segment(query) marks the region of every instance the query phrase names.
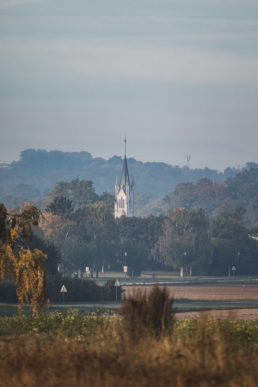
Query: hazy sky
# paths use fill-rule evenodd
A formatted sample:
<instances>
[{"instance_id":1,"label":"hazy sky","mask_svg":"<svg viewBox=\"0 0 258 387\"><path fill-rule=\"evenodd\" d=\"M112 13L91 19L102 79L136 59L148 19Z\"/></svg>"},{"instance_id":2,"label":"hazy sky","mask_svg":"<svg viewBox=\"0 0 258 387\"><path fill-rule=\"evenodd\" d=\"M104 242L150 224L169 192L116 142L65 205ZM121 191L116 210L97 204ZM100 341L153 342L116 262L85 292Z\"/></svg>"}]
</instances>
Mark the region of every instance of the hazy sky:
<instances>
[{"instance_id":1,"label":"hazy sky","mask_svg":"<svg viewBox=\"0 0 258 387\"><path fill-rule=\"evenodd\" d=\"M0 161L18 160L21 151L27 148L72 151L89 151L92 155L107 158L117 155L123 155L123 138L127 135L128 155L142 161L161 161L182 166L186 164L186 155L191 155L191 168L208 167L222 170L228 166L244 165L248 161L258 162L258 0L0 0Z\"/></svg>"}]
</instances>

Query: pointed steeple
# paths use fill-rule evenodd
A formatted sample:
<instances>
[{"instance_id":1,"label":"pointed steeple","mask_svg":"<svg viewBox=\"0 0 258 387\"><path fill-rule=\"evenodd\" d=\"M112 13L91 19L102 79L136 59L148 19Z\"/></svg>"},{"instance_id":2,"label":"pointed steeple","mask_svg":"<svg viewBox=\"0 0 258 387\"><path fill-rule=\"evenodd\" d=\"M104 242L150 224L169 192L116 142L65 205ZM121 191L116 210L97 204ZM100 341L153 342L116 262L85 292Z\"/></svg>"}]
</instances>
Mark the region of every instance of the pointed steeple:
<instances>
[{"instance_id":1,"label":"pointed steeple","mask_svg":"<svg viewBox=\"0 0 258 387\"><path fill-rule=\"evenodd\" d=\"M119 185L116 179L115 190L115 207L114 205L115 218L118 218L122 216L126 216L129 217L134 215L134 178L131 185L130 183L129 172L127 163L126 150L126 136L124 140L125 145L125 149L124 158L121 177L120 183Z\"/></svg>"},{"instance_id":2,"label":"pointed steeple","mask_svg":"<svg viewBox=\"0 0 258 387\"><path fill-rule=\"evenodd\" d=\"M126 185L130 185L129 173L128 168L126 154L126 144L127 140L126 139L126 135L124 140L125 146L125 152L123 165L121 179L120 183L120 187L124 188L125 190Z\"/></svg>"},{"instance_id":3,"label":"pointed steeple","mask_svg":"<svg viewBox=\"0 0 258 387\"><path fill-rule=\"evenodd\" d=\"M122 171L120 185L121 187L125 187L127 185L131 186L130 185L129 173L128 168L126 155L125 154L124 159Z\"/></svg>"}]
</instances>

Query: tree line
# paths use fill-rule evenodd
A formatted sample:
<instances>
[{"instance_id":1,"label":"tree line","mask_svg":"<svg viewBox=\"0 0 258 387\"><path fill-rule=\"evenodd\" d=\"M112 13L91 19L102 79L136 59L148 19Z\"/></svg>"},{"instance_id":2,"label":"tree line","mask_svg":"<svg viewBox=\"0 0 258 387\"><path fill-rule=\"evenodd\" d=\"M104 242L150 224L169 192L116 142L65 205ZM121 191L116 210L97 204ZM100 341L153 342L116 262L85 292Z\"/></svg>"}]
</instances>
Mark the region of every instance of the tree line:
<instances>
[{"instance_id":1,"label":"tree line","mask_svg":"<svg viewBox=\"0 0 258 387\"><path fill-rule=\"evenodd\" d=\"M92 181L75 179L69 182L58 182L48 194L42 211L30 203L25 204L18 212L0 205L0 276L15 278L21 306L30 296L36 313L47 300L44 270L47 269L47 275L57 281L60 271L69 274L80 271L85 271L85 267L92 267L97 277L100 270L122 270L126 256L127 266L133 269L135 275L139 275L142 270L180 270L182 277L185 273L197 275L232 275L232 266L236 266L238 274L244 275L258 273L258 241L257 221L258 169L253 168L239 172L234 178L229 178L223 183L214 182L208 179L202 179L196 183L180 183L171 194L163 198L168 211L164 214L115 219L113 215L114 197L107 192L97 194Z\"/></svg>"},{"instance_id":2,"label":"tree line","mask_svg":"<svg viewBox=\"0 0 258 387\"><path fill-rule=\"evenodd\" d=\"M250 202L255 201L255 195L258 190L254 185L253 179L257 178L258 169L239 173L234 179L229 179L225 184L212 182L207 179L203 179L195 184L185 184L182 190L182 185L177 186L173 194L169 199L174 203L165 215L114 219L113 212L114 197L106 192L98 196L94 189L93 182L74 180L69 183L57 183L56 187L48 194L45 211L41 216L40 227L43 237L61 249L63 260L63 270L67 272L80 270L84 271L86 266L95 268L97 276L100 269L122 269L124 262L124 252L127 252L127 264L134 269L135 273L145 270L172 269L186 269L191 272L207 274L222 274L230 273L229 268L240 260L238 252L241 256L242 273L248 274L257 269L257 226L250 228L246 227L248 210L241 204L245 204L242 194L238 193L237 187L242 187L242 178L251 175L250 183L253 187L252 197L250 187L246 186ZM228 194L236 196L231 198L231 205L228 205Z\"/></svg>"},{"instance_id":3,"label":"tree line","mask_svg":"<svg viewBox=\"0 0 258 387\"><path fill-rule=\"evenodd\" d=\"M94 181L96 191L99 195L103 190L113 194L115 179L120 177L123 159L119 156L113 156L107 160L99 157L94 157L88 152L72 152L52 151L28 149L21 152L19 161L12 162L7 169L0 169L0 202L2 202L8 207L16 207L16 209L27 200L32 200L42 210L44 210L43 203L47 194L53 189L57 181L70 181L76 178L87 181L90 180ZM185 166L181 167L160 162L148 162L144 163L133 158L128 158L128 164L130 173L135 179L137 183L136 202L136 209L140 209L154 199L161 198L169 192L173 191L177 184L185 182L191 182L195 183L202 178L206 178L222 182L228 177L233 177L239 171L235 168L226 168L223 173L208 168L200 169L191 169Z\"/></svg>"}]
</instances>

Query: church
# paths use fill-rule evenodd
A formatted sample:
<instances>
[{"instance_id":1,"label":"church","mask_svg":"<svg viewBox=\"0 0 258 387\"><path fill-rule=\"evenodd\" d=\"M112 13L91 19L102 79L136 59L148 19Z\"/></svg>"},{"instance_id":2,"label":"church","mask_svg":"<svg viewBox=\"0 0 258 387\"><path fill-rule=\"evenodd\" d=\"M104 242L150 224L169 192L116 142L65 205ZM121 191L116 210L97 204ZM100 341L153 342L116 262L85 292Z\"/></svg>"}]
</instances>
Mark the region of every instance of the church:
<instances>
[{"instance_id":1,"label":"church","mask_svg":"<svg viewBox=\"0 0 258 387\"><path fill-rule=\"evenodd\" d=\"M116 178L115 189L115 204L114 213L116 219L122 216L130 217L134 215L134 186L135 188L134 178L130 183L129 172L127 163L126 152L126 137L124 141L125 143L125 152L122 170L121 178L119 184Z\"/></svg>"}]
</instances>

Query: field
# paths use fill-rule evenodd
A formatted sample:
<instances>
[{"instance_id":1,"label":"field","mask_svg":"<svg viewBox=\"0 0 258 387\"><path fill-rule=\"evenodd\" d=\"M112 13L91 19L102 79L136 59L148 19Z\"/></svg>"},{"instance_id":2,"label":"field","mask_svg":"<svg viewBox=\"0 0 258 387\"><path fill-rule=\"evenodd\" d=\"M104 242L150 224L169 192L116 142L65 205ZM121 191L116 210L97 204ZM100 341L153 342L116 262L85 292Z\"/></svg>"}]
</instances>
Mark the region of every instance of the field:
<instances>
[{"instance_id":1,"label":"field","mask_svg":"<svg viewBox=\"0 0 258 387\"><path fill-rule=\"evenodd\" d=\"M179 285L167 286L171 296L178 300L221 301L258 301L258 285L242 284L211 284L213 285L206 284L201 285ZM133 293L136 287L134 286L126 286L125 289L125 294L129 294ZM147 285L143 287L148 291L150 291L152 287Z\"/></svg>"},{"instance_id":2,"label":"field","mask_svg":"<svg viewBox=\"0 0 258 387\"><path fill-rule=\"evenodd\" d=\"M19 386L24 387L55 387L59 386L74 387L206 387L257 387L258 373L258 321L250 318L245 321L239 320L235 312L215 312L223 314L223 318L213 318L212 314L203 313L201 318L189 318L186 313L183 318L176 318L170 303L170 294L165 290L153 288L144 294L138 292L133 298L127 295L119 314L108 315L100 312L81 314L76 310L72 310L68 313L57 312L36 317L30 316L18 317L0 317L0 386L7 387Z\"/></svg>"},{"instance_id":3,"label":"field","mask_svg":"<svg viewBox=\"0 0 258 387\"><path fill-rule=\"evenodd\" d=\"M148 333L140 337L125 329L120 318L107 316L82 316L74 312L67 316L59 314L41 318L24 317L22 325L17 317L15 330L13 321L13 334L2 331L2 337L0 341L0 386L7 387L19 386L34 387L38 386L47 387L62 386L73 387L119 387L162 387L166 386L177 387L227 386L234 387L257 387L258 373L257 363L258 359L258 325L256 321L241 322L237 320L185 319L176 322L172 331L158 338Z\"/></svg>"},{"instance_id":4,"label":"field","mask_svg":"<svg viewBox=\"0 0 258 387\"><path fill-rule=\"evenodd\" d=\"M236 309L224 310L226 309L220 310L198 311L182 312L176 313L176 319L202 318L203 318L203 316L207 315L211 317L216 320L226 319L239 320L244 320L248 321L250 320L254 321L258 321L258 309Z\"/></svg>"},{"instance_id":5,"label":"field","mask_svg":"<svg viewBox=\"0 0 258 387\"><path fill-rule=\"evenodd\" d=\"M83 314L76 310L71 310L67 313L57 312L38 316L10 317L0 317L0 387L55 387L59 386L76 387L86 386L93 387L206 387L210 386L219 387L257 387L258 373L258 321L254 319L243 321L239 320L236 312L218 312L222 318L213 318L211 314L203 313L201 318L189 318L185 313L183 320L179 315L175 316L175 312L171 305L169 291L155 287L144 293L138 291L133 297L126 296L120 313L109 315L99 311Z\"/></svg>"}]
</instances>

